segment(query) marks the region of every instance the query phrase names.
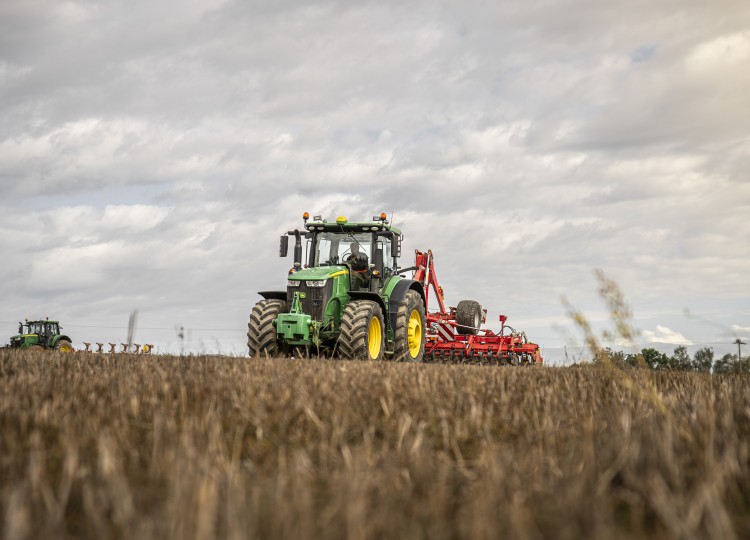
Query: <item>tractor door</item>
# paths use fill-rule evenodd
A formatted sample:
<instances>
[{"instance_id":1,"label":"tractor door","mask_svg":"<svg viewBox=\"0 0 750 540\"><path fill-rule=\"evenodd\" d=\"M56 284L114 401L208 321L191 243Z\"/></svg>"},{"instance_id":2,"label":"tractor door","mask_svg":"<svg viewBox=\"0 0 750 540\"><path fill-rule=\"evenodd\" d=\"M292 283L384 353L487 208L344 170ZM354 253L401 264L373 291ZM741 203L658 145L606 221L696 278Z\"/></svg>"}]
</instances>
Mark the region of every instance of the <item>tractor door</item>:
<instances>
[{"instance_id":1,"label":"tractor door","mask_svg":"<svg viewBox=\"0 0 750 540\"><path fill-rule=\"evenodd\" d=\"M381 235L376 235L374 244L372 262L374 264L373 273L369 289L373 292L377 292L387 276L383 275L386 269L385 261L390 259L391 244L389 236Z\"/></svg>"},{"instance_id":2,"label":"tractor door","mask_svg":"<svg viewBox=\"0 0 750 540\"><path fill-rule=\"evenodd\" d=\"M30 322L27 326L28 334L25 340L27 346L29 346L37 344L42 345L46 345L45 332L44 324L41 322Z\"/></svg>"},{"instance_id":3,"label":"tractor door","mask_svg":"<svg viewBox=\"0 0 750 540\"><path fill-rule=\"evenodd\" d=\"M335 256L338 250L338 240L334 237L324 234L316 234L314 240L310 265L314 267L337 264L338 262Z\"/></svg>"},{"instance_id":4,"label":"tractor door","mask_svg":"<svg viewBox=\"0 0 750 540\"><path fill-rule=\"evenodd\" d=\"M60 334L59 323L46 323L46 329L48 336L49 340L51 340L56 336Z\"/></svg>"}]
</instances>

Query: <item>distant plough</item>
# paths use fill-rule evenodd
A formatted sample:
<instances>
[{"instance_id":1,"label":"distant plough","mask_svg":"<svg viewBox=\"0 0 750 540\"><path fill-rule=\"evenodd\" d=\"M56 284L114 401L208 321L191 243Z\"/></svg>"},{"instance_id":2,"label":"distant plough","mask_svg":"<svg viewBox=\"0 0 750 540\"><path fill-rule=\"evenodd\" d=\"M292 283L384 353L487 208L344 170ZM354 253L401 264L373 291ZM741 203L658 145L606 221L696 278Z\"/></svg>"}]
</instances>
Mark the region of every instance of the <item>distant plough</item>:
<instances>
[{"instance_id":1,"label":"distant plough","mask_svg":"<svg viewBox=\"0 0 750 540\"><path fill-rule=\"evenodd\" d=\"M108 351L104 351L104 343L96 342L96 350L91 349L92 342L83 342L85 349L76 351L80 353L103 354L152 354L155 346L154 344L133 344L129 346L127 343L120 343L121 350L117 351L117 343L108 343L109 347Z\"/></svg>"}]
</instances>

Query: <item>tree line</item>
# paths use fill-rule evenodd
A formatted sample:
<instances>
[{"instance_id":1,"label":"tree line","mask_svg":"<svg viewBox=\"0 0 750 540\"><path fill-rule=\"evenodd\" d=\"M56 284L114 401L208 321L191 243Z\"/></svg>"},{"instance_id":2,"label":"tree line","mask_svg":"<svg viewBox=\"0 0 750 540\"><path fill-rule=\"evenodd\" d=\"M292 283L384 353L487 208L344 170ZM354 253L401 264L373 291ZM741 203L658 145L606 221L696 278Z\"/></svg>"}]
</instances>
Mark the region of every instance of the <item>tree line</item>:
<instances>
[{"instance_id":1,"label":"tree line","mask_svg":"<svg viewBox=\"0 0 750 540\"><path fill-rule=\"evenodd\" d=\"M722 373L750 373L750 356L742 357L741 361L738 361L738 355L728 353L716 359L712 347L704 347L696 351L691 359L685 346L678 346L670 356L653 348L645 348L637 353L626 353L622 351L615 351L610 348L604 348L596 356L594 364L608 362L622 369L644 367L664 371L684 371Z\"/></svg>"}]
</instances>

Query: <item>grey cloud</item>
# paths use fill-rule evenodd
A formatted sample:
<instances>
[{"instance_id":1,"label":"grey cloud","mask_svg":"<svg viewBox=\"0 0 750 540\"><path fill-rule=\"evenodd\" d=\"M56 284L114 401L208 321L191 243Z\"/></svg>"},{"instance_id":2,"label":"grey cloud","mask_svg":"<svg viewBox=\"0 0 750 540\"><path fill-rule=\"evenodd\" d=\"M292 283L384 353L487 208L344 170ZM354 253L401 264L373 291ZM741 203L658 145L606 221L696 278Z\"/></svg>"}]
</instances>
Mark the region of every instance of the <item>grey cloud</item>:
<instances>
[{"instance_id":1,"label":"grey cloud","mask_svg":"<svg viewBox=\"0 0 750 540\"><path fill-rule=\"evenodd\" d=\"M477 297L495 312L503 310L542 335L553 334L549 321L566 322L559 295L578 300L600 321L591 267L608 269L657 317L676 303L695 303L707 310L731 305L734 325L748 314L726 300L738 292L746 301L747 217L749 209L746 71L731 67L741 60L749 15L742 1L605 3L581 0L564 2L443 3L351 2L139 2L3 3L0 13L0 181L7 199L0 203L0 247L7 256L0 274L5 302L0 318L15 320L22 305L82 318L89 312L105 318L140 305L146 317L167 326L180 320L196 327L239 327L233 343L242 346L242 325L258 289L280 286L288 262L276 258L278 233L298 225L302 211L367 218L380 211L393 212L407 234L407 250L433 248L450 298ZM682 328L678 321L648 319L648 327Z\"/></svg>"}]
</instances>

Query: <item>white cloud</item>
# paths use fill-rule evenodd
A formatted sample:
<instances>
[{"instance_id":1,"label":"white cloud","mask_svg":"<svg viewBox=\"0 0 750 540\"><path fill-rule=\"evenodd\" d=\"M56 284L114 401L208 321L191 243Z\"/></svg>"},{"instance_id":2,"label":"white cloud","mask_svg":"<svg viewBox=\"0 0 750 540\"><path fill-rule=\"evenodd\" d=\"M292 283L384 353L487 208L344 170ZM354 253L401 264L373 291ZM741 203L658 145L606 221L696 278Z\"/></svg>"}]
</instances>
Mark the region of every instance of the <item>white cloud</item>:
<instances>
[{"instance_id":1,"label":"white cloud","mask_svg":"<svg viewBox=\"0 0 750 540\"><path fill-rule=\"evenodd\" d=\"M690 69L709 71L710 75L718 72L723 75L722 68L736 68L740 69L750 61L750 30L731 34L718 36L699 44L686 56L686 63Z\"/></svg>"},{"instance_id":2,"label":"white cloud","mask_svg":"<svg viewBox=\"0 0 750 540\"><path fill-rule=\"evenodd\" d=\"M649 343L658 343L678 345L691 345L694 343L684 336L684 335L665 326L657 325L655 331L644 330L642 334Z\"/></svg>"}]
</instances>

